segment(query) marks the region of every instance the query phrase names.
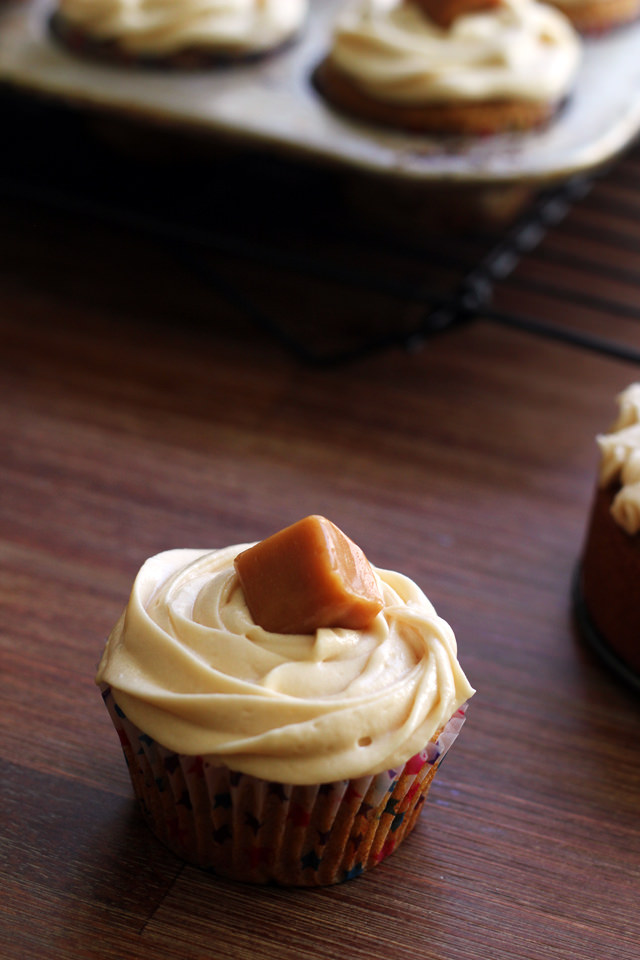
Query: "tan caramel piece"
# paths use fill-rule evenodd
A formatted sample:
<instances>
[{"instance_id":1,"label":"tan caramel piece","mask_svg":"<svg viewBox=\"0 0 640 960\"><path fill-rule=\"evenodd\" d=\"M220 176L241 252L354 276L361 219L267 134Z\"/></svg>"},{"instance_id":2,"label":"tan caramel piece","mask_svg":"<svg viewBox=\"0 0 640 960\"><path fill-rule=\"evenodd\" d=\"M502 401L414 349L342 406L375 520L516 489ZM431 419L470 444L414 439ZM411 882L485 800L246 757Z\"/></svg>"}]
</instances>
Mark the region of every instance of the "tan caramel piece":
<instances>
[{"instance_id":1,"label":"tan caramel piece","mask_svg":"<svg viewBox=\"0 0 640 960\"><path fill-rule=\"evenodd\" d=\"M414 4L421 8L434 22L443 27L448 28L459 16L470 13L494 8L501 5L501 0L409 0Z\"/></svg>"},{"instance_id":2,"label":"tan caramel piece","mask_svg":"<svg viewBox=\"0 0 640 960\"><path fill-rule=\"evenodd\" d=\"M324 517L311 515L284 529L239 554L234 562L250 613L257 624L271 632L288 633L311 633L321 627L338 627L361 629L367 627L383 607L383 598L373 570L361 549Z\"/></svg>"}]
</instances>

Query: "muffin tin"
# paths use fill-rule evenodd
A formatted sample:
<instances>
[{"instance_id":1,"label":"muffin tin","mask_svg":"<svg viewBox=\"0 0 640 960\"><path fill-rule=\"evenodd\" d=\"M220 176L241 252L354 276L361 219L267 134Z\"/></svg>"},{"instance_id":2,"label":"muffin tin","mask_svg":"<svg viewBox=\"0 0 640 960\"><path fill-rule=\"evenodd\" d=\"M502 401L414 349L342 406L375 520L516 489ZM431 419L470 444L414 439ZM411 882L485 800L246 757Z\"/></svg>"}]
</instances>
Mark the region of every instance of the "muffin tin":
<instances>
[{"instance_id":1,"label":"muffin tin","mask_svg":"<svg viewBox=\"0 0 640 960\"><path fill-rule=\"evenodd\" d=\"M470 140L410 135L383 130L340 116L324 102L312 84L312 72L328 47L332 22L344 0L311 0L311 13L301 37L286 50L259 62L222 69L188 73L108 66L75 57L60 47L49 35L48 22L53 6L52 0L22 0L5 4L0 15L0 82L30 93L56 98L93 112L148 121L168 127L194 128L213 140L229 141L356 170L364 170L402 181L429 183L445 181L468 184L524 183L541 185L597 168L613 158L637 135L640 125L640 23L584 42L584 56L573 94L545 130Z\"/></svg>"}]
</instances>

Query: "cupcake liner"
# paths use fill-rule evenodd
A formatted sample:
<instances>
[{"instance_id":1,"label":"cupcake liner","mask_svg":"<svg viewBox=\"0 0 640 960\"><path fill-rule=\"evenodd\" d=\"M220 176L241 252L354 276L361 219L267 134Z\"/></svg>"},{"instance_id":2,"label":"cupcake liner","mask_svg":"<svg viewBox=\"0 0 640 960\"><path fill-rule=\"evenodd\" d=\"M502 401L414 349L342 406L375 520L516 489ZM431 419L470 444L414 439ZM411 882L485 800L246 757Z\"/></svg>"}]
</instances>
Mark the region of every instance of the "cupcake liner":
<instances>
[{"instance_id":1,"label":"cupcake liner","mask_svg":"<svg viewBox=\"0 0 640 960\"><path fill-rule=\"evenodd\" d=\"M401 767L375 775L310 786L271 782L231 770L205 757L180 755L163 747L131 723L115 702L110 688L103 689L103 697L122 746L134 791L146 820L155 835L183 860L223 876L244 882L302 886L328 885L355 877L392 853L413 829L437 769L464 724L466 704L457 711L435 738Z\"/></svg>"}]
</instances>

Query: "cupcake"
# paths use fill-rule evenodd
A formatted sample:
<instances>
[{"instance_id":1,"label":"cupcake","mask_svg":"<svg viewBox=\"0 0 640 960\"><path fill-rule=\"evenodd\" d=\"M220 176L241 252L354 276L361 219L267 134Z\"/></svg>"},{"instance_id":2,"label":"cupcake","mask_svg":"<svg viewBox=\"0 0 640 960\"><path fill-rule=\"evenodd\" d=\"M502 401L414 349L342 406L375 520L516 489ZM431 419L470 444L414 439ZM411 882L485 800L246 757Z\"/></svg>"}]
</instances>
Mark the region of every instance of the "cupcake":
<instances>
[{"instance_id":1,"label":"cupcake","mask_svg":"<svg viewBox=\"0 0 640 960\"><path fill-rule=\"evenodd\" d=\"M586 634L611 663L630 678L634 675L640 685L640 604L638 600L638 585L640 581L640 382L627 388L618 398L619 414L609 433L597 437L601 455L597 488L591 510L578 585L578 608Z\"/></svg>"},{"instance_id":2,"label":"cupcake","mask_svg":"<svg viewBox=\"0 0 640 960\"><path fill-rule=\"evenodd\" d=\"M584 34L601 34L634 21L640 14L640 0L547 0L560 9L571 21L577 30Z\"/></svg>"},{"instance_id":3,"label":"cupcake","mask_svg":"<svg viewBox=\"0 0 640 960\"><path fill-rule=\"evenodd\" d=\"M354 877L385 859L413 829L437 768L462 726L471 688L457 660L455 635L415 583L401 574L373 567L356 545L326 519L310 516L261 542L213 550L175 549L148 559L136 577L126 609L108 639L96 678L125 753L133 788L147 822L157 837L184 860L237 881L303 886L331 884Z\"/></svg>"},{"instance_id":4,"label":"cupcake","mask_svg":"<svg viewBox=\"0 0 640 960\"><path fill-rule=\"evenodd\" d=\"M568 20L556 9L531 0L352 0L336 21L330 51L315 72L316 86L328 102L353 117L414 132L480 135L534 128L551 118L570 91L580 59L580 42Z\"/></svg>"},{"instance_id":5,"label":"cupcake","mask_svg":"<svg viewBox=\"0 0 640 960\"><path fill-rule=\"evenodd\" d=\"M119 63L182 68L196 68L262 56L282 47L298 33L307 14L308 0L59 0L51 21L52 32L66 47L76 53Z\"/></svg>"}]
</instances>

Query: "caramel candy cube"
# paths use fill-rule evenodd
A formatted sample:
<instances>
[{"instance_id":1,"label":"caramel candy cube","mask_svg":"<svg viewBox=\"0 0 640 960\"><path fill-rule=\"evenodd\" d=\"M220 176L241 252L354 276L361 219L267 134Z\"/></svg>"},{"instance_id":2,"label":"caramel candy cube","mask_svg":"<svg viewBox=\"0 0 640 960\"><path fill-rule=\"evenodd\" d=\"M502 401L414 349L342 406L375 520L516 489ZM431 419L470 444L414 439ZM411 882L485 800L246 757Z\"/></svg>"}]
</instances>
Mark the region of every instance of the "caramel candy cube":
<instances>
[{"instance_id":1,"label":"caramel candy cube","mask_svg":"<svg viewBox=\"0 0 640 960\"><path fill-rule=\"evenodd\" d=\"M373 570L361 549L323 516L311 515L284 529L239 554L234 562L250 613L256 623L268 631L288 634L311 633L321 627L340 627L358 629L367 627L383 607L383 598Z\"/></svg>"},{"instance_id":2,"label":"caramel candy cube","mask_svg":"<svg viewBox=\"0 0 640 960\"><path fill-rule=\"evenodd\" d=\"M432 20L440 26L447 28L459 17L465 14L494 8L501 5L501 0L410 0L421 8Z\"/></svg>"}]
</instances>

